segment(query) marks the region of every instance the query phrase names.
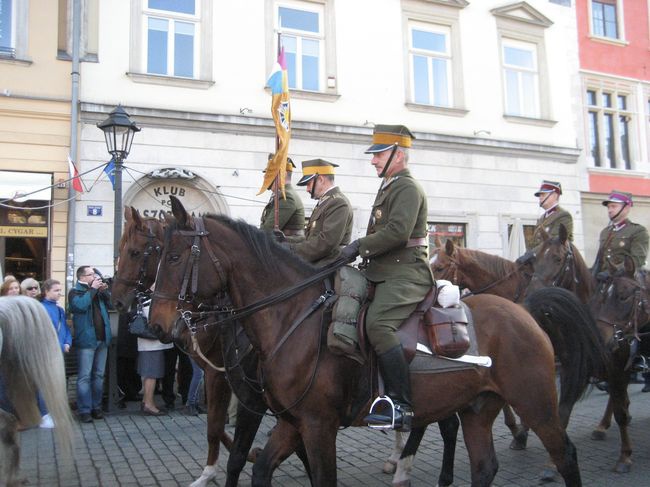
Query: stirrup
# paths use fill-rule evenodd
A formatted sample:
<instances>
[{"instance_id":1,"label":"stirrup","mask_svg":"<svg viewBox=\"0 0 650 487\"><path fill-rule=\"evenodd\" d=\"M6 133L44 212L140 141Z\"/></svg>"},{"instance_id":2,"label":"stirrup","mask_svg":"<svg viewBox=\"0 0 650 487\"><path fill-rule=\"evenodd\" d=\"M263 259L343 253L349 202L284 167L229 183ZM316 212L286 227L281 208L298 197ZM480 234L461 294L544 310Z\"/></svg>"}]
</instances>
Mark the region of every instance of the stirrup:
<instances>
[{"instance_id":1,"label":"stirrup","mask_svg":"<svg viewBox=\"0 0 650 487\"><path fill-rule=\"evenodd\" d=\"M393 401L390 396L380 396L374 400L371 406L369 414L363 420L368 423L368 427L381 430L390 429L406 432L411 431L411 424L413 416L413 412L406 408L402 405ZM375 408L381 408L382 404L387 411L383 413L379 413L375 412Z\"/></svg>"}]
</instances>

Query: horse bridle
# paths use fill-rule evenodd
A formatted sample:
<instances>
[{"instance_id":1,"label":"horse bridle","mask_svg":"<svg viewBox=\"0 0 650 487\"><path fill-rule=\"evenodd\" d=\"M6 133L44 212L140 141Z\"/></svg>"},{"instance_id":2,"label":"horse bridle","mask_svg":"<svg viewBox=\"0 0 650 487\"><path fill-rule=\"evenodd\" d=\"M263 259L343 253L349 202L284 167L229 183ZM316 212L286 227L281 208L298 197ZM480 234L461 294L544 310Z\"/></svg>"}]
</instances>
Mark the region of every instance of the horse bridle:
<instances>
[{"instance_id":1,"label":"horse bridle","mask_svg":"<svg viewBox=\"0 0 650 487\"><path fill-rule=\"evenodd\" d=\"M128 279L122 278L118 273L113 277L114 281L130 286L135 286L136 291L136 295L145 293L147 290L144 280L146 275L149 257L154 253L160 254L162 249L162 243L156 241L156 236L149 225L147 223L147 233L139 229L135 232L147 238L147 242L143 254L144 258L142 260L138 275L138 280Z\"/></svg>"},{"instance_id":2,"label":"horse bridle","mask_svg":"<svg viewBox=\"0 0 650 487\"><path fill-rule=\"evenodd\" d=\"M562 283L566 281L566 274L568 271L572 271L570 280L577 286L579 282L578 279L576 269L574 252L571 243L567 241L565 256L560 268L555 275L550 285L552 287L562 287L569 290L571 288L563 286Z\"/></svg>"},{"instance_id":3,"label":"horse bridle","mask_svg":"<svg viewBox=\"0 0 650 487\"><path fill-rule=\"evenodd\" d=\"M201 325L205 330L210 326L220 326L249 316L265 308L283 301L301 292L316 283L324 281L326 290L305 310L296 318L286 333L280 339L265 361L271 362L279 350L296 328L318 309L334 298L335 294L331 284L330 276L339 268L346 264L345 260L337 261L298 284L254 303L236 309L227 299L203 311L192 311L187 309L185 304L197 308L203 303L196 304L196 294L198 290L198 279L201 250L201 243L205 242L209 257L217 271L221 284L220 288L227 298L227 277L221 263L214 253L207 238L210 233L206 230L202 217L193 217L195 230L175 230L182 236L194 238L190 251L190 255L183 273L183 279L180 291L177 297L177 310L190 333L196 351L199 346L195 336L198 331L197 320L213 315L217 316L216 321ZM301 395L290 405L273 415L278 416L299 404L311 388L317 373L320 357L323 327L321 322L316 361L309 383ZM154 289L153 298L174 299L174 297ZM256 412L249 408L240 400L244 407L251 412ZM199 355L215 368L204 356ZM189 295L188 290L191 278L191 285ZM227 372L226 367L219 370Z\"/></svg>"}]
</instances>

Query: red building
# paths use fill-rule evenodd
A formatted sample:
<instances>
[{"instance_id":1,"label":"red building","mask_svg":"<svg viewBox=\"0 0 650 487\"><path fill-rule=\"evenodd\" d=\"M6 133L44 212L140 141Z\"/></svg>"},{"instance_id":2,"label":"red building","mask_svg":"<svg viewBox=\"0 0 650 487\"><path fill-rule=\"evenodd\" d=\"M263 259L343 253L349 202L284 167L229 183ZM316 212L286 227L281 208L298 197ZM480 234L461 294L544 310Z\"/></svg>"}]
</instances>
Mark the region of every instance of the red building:
<instances>
[{"instance_id":1,"label":"red building","mask_svg":"<svg viewBox=\"0 0 650 487\"><path fill-rule=\"evenodd\" d=\"M584 126L583 160L587 175L587 190L582 193L583 221L587 259L590 264L598 248L598 233L607 223L606 213L600 203L603 196L613 189L634 193L635 206L630 218L648 227L650 223L650 55L649 1L644 0L576 0L576 4L581 90Z\"/></svg>"}]
</instances>

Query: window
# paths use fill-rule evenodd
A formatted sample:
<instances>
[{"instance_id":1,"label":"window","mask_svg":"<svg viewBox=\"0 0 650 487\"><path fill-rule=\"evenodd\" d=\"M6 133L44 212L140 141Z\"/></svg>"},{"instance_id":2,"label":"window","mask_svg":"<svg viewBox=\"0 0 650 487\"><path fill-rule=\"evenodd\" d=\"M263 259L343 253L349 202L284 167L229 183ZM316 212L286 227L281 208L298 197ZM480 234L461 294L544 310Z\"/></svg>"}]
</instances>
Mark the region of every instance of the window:
<instances>
[{"instance_id":1,"label":"window","mask_svg":"<svg viewBox=\"0 0 650 487\"><path fill-rule=\"evenodd\" d=\"M150 74L191 78L196 77L197 69L197 51L198 45L197 41L199 17L196 0L148 0L144 16L146 36L146 72Z\"/></svg>"},{"instance_id":2,"label":"window","mask_svg":"<svg viewBox=\"0 0 650 487\"><path fill-rule=\"evenodd\" d=\"M429 248L434 248L436 238L439 238L443 246L447 240L452 240L456 246L465 247L467 246L466 230L466 223L450 223L430 222L428 225Z\"/></svg>"},{"instance_id":3,"label":"window","mask_svg":"<svg viewBox=\"0 0 650 487\"><path fill-rule=\"evenodd\" d=\"M287 67L289 88L310 91L323 91L324 81L323 61L324 57L323 14L321 8L317 6L309 7L296 4L289 5L278 5L277 11L277 23L281 36L281 44L284 48Z\"/></svg>"},{"instance_id":4,"label":"window","mask_svg":"<svg viewBox=\"0 0 650 487\"><path fill-rule=\"evenodd\" d=\"M420 23L414 23L410 26L409 39L409 54L412 102L420 104L448 107L452 105L451 60L449 27L428 25Z\"/></svg>"},{"instance_id":5,"label":"window","mask_svg":"<svg viewBox=\"0 0 650 487\"><path fill-rule=\"evenodd\" d=\"M593 0L591 4L592 24L592 30L594 36L605 37L613 39L618 39L617 0Z\"/></svg>"},{"instance_id":6,"label":"window","mask_svg":"<svg viewBox=\"0 0 650 487\"><path fill-rule=\"evenodd\" d=\"M590 153L596 167L628 170L632 168L631 158L630 123L632 118L629 110L630 100L630 94L591 88L587 93L589 143Z\"/></svg>"},{"instance_id":7,"label":"window","mask_svg":"<svg viewBox=\"0 0 650 487\"><path fill-rule=\"evenodd\" d=\"M0 56L11 57L15 57L15 39L14 35L15 29L14 0L0 0Z\"/></svg>"},{"instance_id":8,"label":"window","mask_svg":"<svg viewBox=\"0 0 650 487\"><path fill-rule=\"evenodd\" d=\"M535 44L503 38L502 45L502 55L504 86L505 106L506 114L510 115L533 118L539 118L540 114L539 103L539 78L537 58L537 52Z\"/></svg>"}]
</instances>

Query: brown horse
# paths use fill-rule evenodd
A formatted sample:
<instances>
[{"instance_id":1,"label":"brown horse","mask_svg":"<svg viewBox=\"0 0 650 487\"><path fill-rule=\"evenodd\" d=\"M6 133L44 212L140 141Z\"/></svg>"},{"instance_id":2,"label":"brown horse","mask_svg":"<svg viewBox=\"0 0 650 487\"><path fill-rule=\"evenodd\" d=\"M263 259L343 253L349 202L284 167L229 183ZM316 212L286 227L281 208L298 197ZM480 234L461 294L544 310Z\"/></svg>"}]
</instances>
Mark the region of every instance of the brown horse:
<instances>
[{"instance_id":1,"label":"brown horse","mask_svg":"<svg viewBox=\"0 0 650 487\"><path fill-rule=\"evenodd\" d=\"M566 229L561 225L559 236L555 238L546 238L536 251L531 288L556 285L565 286L574 292L583 300L588 302L592 313L596 319L601 336L608 349L606 376L609 386L609 401L602 419L592 434L592 438L599 440L604 438L605 432L611 425L612 412L619 427L621 442L620 454L613 470L621 473L629 472L632 463L631 456L632 452L631 443L627 429L630 419L628 408L629 400L627 389L630 379L629 368L633 355L631 348L635 332L628 324L635 321L634 308L622 308L622 304L617 301L625 292L612 284L611 276L606 282L596 283L578 250L568 239ZM630 260L626 265L628 273L633 272L633 264ZM617 270L610 268L610 276Z\"/></svg>"},{"instance_id":2,"label":"brown horse","mask_svg":"<svg viewBox=\"0 0 650 487\"><path fill-rule=\"evenodd\" d=\"M525 301L526 296L531 293L533 279L538 289L545 287L533 272L533 267L530 261L520 264L480 251L456 247L448 240L444 248L437 247L432 251L431 266L436 279L448 279L460 286L468 289L474 294L485 293L498 295L515 302L522 302L549 336L561 364L561 384L560 415L564 426L568 425L569 417L574 405L588 386L588 379L602 370L606 356L602 341L595 323L571 293L547 292L533 298L534 302ZM579 383L566 383L577 378L581 378ZM580 272L572 270L571 275L579 275L583 278ZM576 261L581 263L581 258L577 254ZM523 435L517 435L514 440L521 439ZM513 448L518 446L513 440ZM554 301L550 301L552 295Z\"/></svg>"},{"instance_id":3,"label":"brown horse","mask_svg":"<svg viewBox=\"0 0 650 487\"><path fill-rule=\"evenodd\" d=\"M237 345L230 334L222 335L216 327L209 327L206 333L197 334L199 348L212 365L208 365L202 358L192 355L205 371L208 412L207 424L208 452L207 464L201 475L190 487L203 487L216 476L216 465L220 440L230 452L228 461L226 486L236 486L266 406L262 397L256 390L245 385L255 381L249 377L255 377L257 366L256 354L252 351L249 358L237 357L246 370L230 370L227 383L222 371L216 370L214 366L222 368L224 364L224 354L235 353ZM126 206L125 211L125 228L120 244L120 258L112 289L112 300L118 310L123 312L130 309L138 293L143 293L154 283L162 249L164 233L164 222L154 218L142 218L136 209ZM453 478L453 467L458 421L455 417L440 426L445 446L439 482L441 486L451 485ZM230 389L228 383L236 388L238 394L247 406L238 412L238 421L233 441L223 428ZM396 443L395 451L386 464L396 466L403 448L400 436ZM188 329L183 329L181 345L191 350ZM255 448L247 458L253 462L259 449ZM226 350L222 353L222 341L226 342Z\"/></svg>"},{"instance_id":4,"label":"brown horse","mask_svg":"<svg viewBox=\"0 0 650 487\"><path fill-rule=\"evenodd\" d=\"M452 240L447 240L444 249L437 238L436 247L431 250L430 265L436 279L446 279L461 287L469 290L474 294L486 293L500 296L515 302L522 302L532 274L532 269L529 264L520 265L509 260L483 252L455 246Z\"/></svg>"},{"instance_id":5,"label":"brown horse","mask_svg":"<svg viewBox=\"0 0 650 487\"><path fill-rule=\"evenodd\" d=\"M192 294L194 300L209 300L226 291L234 308L219 310L217 326L238 318L260 355L260 370L267 402L279 415L278 425L253 467L253 486L269 486L274 468L303 443L309 462L312 484L318 487L337 485L335 441L339 426L359 423L369 407L370 391L361 394L365 407L353 407L360 394L360 384L369 371L350 359L335 356L324 346L325 324L318 305L327 294L322 282L312 281L314 270L262 232L243 222L216 215L192 219L177 199L172 198L172 210L177 222L168 228L150 315L151 324L163 338L170 339L178 316L177 290L191 277L196 284ZM507 300L492 295L477 295L465 300L472 313L480 354L492 357L493 367L430 375L417 373L411 377L415 412L414 427L422 427L459 411L471 463L473 487L490 485L498 469L491 433L492 423L506 400L538 435L557 466L567 485L581 485L576 452L559 420L554 379L554 354L548 338L524 309ZM206 271L200 277L192 275L200 269Z\"/></svg>"},{"instance_id":6,"label":"brown horse","mask_svg":"<svg viewBox=\"0 0 650 487\"><path fill-rule=\"evenodd\" d=\"M216 463L218 459L220 441L231 453L227 466L228 476L227 485L236 485L261 420L261 415L245 410L239 413L234 442L224 430L228 402L230 398L231 390L223 370L223 357L220 337L214 334L197 336L199 349L206 360L196 354L186 341L184 346L189 349L194 360L204 369L206 386L208 458L201 476L193 483L192 487L205 486L212 479L216 477ZM125 228L120 243L119 263L112 287L112 301L119 312L127 312L131 307L138 293L143 293L153 285L162 250L164 235L164 226L160 220L153 218L142 218L136 209L126 206L125 211ZM266 409L260 394L256 394L248 402L262 412ZM256 359L243 361L249 374L254 374L258 363Z\"/></svg>"}]
</instances>

